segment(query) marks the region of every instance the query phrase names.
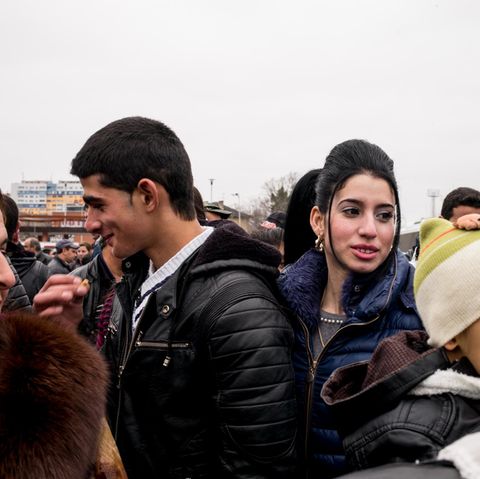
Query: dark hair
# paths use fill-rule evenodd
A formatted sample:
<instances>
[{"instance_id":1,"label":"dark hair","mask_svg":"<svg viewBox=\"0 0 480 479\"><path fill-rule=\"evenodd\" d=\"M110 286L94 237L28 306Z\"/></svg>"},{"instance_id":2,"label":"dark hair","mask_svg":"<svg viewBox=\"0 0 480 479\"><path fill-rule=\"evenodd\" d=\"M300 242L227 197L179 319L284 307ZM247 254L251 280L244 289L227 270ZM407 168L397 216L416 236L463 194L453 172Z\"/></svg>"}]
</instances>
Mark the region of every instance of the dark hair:
<instances>
[{"instance_id":1,"label":"dark hair","mask_svg":"<svg viewBox=\"0 0 480 479\"><path fill-rule=\"evenodd\" d=\"M328 223L330 220L330 216L333 199L337 191L343 187L349 178L356 175L365 174L384 180L388 183L394 194L396 209L395 219L396 223L395 233L392 248L384 263L378 267L377 271L372 273L372 278L376 277L377 273L381 274L390 263L395 255L398 246L401 224L401 216L397 183L394 174L394 163L386 153L378 146L363 140L349 140L335 146L327 157L322 171L319 175L316 186L316 204L321 212L326 216ZM336 257L331 235L331 228L328 228L329 240L332 247L332 252Z\"/></svg>"},{"instance_id":2,"label":"dark hair","mask_svg":"<svg viewBox=\"0 0 480 479\"><path fill-rule=\"evenodd\" d=\"M196 187L193 188L194 198L194 205L196 216L200 223L204 225L206 224L207 220L204 209L204 204L203 199L200 192L199 191Z\"/></svg>"},{"instance_id":3,"label":"dark hair","mask_svg":"<svg viewBox=\"0 0 480 479\"><path fill-rule=\"evenodd\" d=\"M34 251L40 252L41 250L41 244L39 240L33 237L31 237L24 240L24 245L27 240L28 240L30 244L30 246L34 248L36 250Z\"/></svg>"},{"instance_id":4,"label":"dark hair","mask_svg":"<svg viewBox=\"0 0 480 479\"><path fill-rule=\"evenodd\" d=\"M295 262L309 249L313 247L316 237L310 226L310 213L312 208L315 204L315 185L321 169L314 169L309 171L299 179L293 188L287 209L285 222L284 235L284 252L285 264L290 264Z\"/></svg>"},{"instance_id":5,"label":"dark hair","mask_svg":"<svg viewBox=\"0 0 480 479\"><path fill-rule=\"evenodd\" d=\"M283 239L283 235L284 231L282 228L278 227L271 228L267 228L260 226L252 230L251 237L253 238L276 247L279 248Z\"/></svg>"},{"instance_id":6,"label":"dark hair","mask_svg":"<svg viewBox=\"0 0 480 479\"><path fill-rule=\"evenodd\" d=\"M79 247L84 246L88 251L89 252L93 251L92 250L92 244L88 242L81 242L80 244L79 242Z\"/></svg>"},{"instance_id":7,"label":"dark hair","mask_svg":"<svg viewBox=\"0 0 480 479\"><path fill-rule=\"evenodd\" d=\"M82 179L96 174L100 175L100 182L103 186L115 188L132 194L141 178L148 178L162 185L169 195L172 208L183 219L192 220L196 217L193 202L193 180L189 158L182 143L173 131L161 122L141 117L128 117L111 123L98 131L91 136L72 161L71 173Z\"/></svg>"},{"instance_id":8,"label":"dark hair","mask_svg":"<svg viewBox=\"0 0 480 479\"><path fill-rule=\"evenodd\" d=\"M453 190L447 194L443 202L441 210L441 216L449 221L453 215L453 209L459 206L468 206L476 208L480 208L480 191L467 187L460 187Z\"/></svg>"},{"instance_id":9,"label":"dark hair","mask_svg":"<svg viewBox=\"0 0 480 479\"><path fill-rule=\"evenodd\" d=\"M3 208L2 208L5 219L5 226L7 233L8 239L12 240L18 225L19 217L19 212L18 207L15 201L10 197L6 195L2 195Z\"/></svg>"}]
</instances>

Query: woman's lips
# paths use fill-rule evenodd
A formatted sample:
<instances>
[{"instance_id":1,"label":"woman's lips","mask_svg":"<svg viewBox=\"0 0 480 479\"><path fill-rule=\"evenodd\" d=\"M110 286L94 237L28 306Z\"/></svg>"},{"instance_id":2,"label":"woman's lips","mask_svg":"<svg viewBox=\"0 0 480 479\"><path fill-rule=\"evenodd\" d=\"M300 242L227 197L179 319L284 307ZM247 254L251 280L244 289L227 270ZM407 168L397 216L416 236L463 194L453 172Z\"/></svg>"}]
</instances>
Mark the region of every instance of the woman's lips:
<instances>
[{"instance_id":1,"label":"woman's lips","mask_svg":"<svg viewBox=\"0 0 480 479\"><path fill-rule=\"evenodd\" d=\"M376 258L377 254L378 254L379 250L378 248L372 245L356 245L352 247L353 254L358 258L364 260L371 260L375 258Z\"/></svg>"}]
</instances>

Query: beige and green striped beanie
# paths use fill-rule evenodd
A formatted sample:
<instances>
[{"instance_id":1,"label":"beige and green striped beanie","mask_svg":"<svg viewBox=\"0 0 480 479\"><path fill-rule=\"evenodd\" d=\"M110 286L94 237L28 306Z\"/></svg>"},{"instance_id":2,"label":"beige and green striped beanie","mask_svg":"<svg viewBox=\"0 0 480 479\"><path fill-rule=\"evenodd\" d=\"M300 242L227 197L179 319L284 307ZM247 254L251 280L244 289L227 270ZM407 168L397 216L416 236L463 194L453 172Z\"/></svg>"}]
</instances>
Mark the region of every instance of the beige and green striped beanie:
<instances>
[{"instance_id":1,"label":"beige and green striped beanie","mask_svg":"<svg viewBox=\"0 0 480 479\"><path fill-rule=\"evenodd\" d=\"M420 229L420 256L416 265L414 284L415 298L419 313L425 328L430 337L429 344L436 347L442 346L480 318L480 230L469 231L457 229L449 221L439 218L432 218L422 222Z\"/></svg>"}]
</instances>

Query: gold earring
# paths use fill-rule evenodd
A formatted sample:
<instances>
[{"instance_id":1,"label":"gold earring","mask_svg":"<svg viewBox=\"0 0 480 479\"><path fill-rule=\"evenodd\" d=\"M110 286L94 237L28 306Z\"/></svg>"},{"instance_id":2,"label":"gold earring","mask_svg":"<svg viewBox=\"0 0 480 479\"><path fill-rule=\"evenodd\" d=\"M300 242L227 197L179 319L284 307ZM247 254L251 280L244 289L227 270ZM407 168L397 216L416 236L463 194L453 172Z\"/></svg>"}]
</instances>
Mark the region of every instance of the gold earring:
<instances>
[{"instance_id":1,"label":"gold earring","mask_svg":"<svg viewBox=\"0 0 480 479\"><path fill-rule=\"evenodd\" d=\"M320 236L318 236L315 242L315 249L320 252L323 252L324 250L324 241L322 237Z\"/></svg>"}]
</instances>

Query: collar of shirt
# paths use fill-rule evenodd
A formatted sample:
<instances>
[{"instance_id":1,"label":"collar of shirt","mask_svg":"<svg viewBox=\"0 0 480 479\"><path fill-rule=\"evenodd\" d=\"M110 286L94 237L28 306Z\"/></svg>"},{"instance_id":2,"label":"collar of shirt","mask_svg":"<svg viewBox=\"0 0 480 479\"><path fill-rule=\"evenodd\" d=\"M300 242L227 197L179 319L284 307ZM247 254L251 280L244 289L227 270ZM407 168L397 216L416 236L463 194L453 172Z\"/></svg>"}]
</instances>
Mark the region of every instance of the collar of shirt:
<instances>
[{"instance_id":1,"label":"collar of shirt","mask_svg":"<svg viewBox=\"0 0 480 479\"><path fill-rule=\"evenodd\" d=\"M140 289L140 296L136 302L132 323L132 328L135 329L142 313L150 296L161 288L161 287L180 267L187 258L202 245L213 231L213 227L204 227L202 233L197 236L188 243L163 265L155 271L152 261L150 261L149 275L143 283Z\"/></svg>"}]
</instances>

